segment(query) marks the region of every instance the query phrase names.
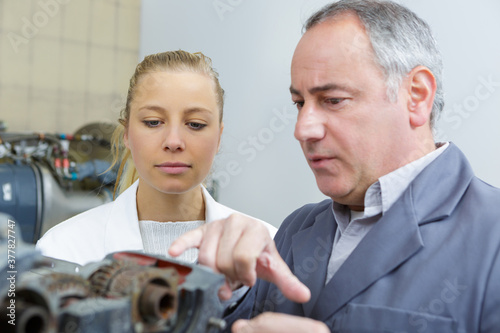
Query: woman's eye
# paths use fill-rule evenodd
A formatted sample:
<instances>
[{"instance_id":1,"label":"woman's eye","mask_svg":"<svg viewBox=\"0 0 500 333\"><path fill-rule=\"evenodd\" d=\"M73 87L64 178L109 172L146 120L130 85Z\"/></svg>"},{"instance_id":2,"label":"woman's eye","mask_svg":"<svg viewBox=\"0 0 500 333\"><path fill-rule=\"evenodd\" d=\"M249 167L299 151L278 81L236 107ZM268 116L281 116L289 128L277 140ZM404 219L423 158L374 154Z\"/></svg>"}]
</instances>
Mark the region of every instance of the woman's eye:
<instances>
[{"instance_id":1,"label":"woman's eye","mask_svg":"<svg viewBox=\"0 0 500 333\"><path fill-rule=\"evenodd\" d=\"M148 127L152 128L156 127L160 125L160 121L158 120L144 120L143 123Z\"/></svg>"},{"instance_id":2,"label":"woman's eye","mask_svg":"<svg viewBox=\"0 0 500 333\"><path fill-rule=\"evenodd\" d=\"M199 130L207 126L208 125L200 123L194 122L188 122L187 124L190 128L195 130Z\"/></svg>"}]
</instances>

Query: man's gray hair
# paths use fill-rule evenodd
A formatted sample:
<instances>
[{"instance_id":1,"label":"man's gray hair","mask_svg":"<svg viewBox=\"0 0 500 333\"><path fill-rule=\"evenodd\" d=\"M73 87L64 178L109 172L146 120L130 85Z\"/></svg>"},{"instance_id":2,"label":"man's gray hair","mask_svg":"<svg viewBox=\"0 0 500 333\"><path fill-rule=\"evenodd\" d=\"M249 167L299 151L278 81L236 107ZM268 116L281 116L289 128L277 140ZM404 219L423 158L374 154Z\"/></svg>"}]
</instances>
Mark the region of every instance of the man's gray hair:
<instances>
[{"instance_id":1,"label":"man's gray hair","mask_svg":"<svg viewBox=\"0 0 500 333\"><path fill-rule=\"evenodd\" d=\"M397 101L397 93L404 77L414 68L420 65L427 67L433 74L436 80L437 88L431 115L431 126L434 127L434 123L444 107L444 96L442 84L442 73L443 67L441 55L428 24L407 8L394 2L375 0L341 0L324 7L311 16L304 25L305 32L320 23L343 14L350 13L355 14L364 26L371 43L375 56L375 61L381 68L386 78L386 82L388 97L393 101Z\"/></svg>"}]
</instances>

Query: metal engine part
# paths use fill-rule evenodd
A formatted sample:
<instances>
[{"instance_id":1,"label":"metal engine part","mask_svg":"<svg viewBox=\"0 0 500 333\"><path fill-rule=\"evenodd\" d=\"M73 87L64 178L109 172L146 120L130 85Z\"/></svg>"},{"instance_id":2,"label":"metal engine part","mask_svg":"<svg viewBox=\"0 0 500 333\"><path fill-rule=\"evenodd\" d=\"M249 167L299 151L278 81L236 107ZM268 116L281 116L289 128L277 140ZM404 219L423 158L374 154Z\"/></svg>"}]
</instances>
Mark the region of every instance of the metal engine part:
<instances>
[{"instance_id":1,"label":"metal engine part","mask_svg":"<svg viewBox=\"0 0 500 333\"><path fill-rule=\"evenodd\" d=\"M116 171L105 172L110 167L110 141L115 125L102 123L94 123L83 126L74 135L41 133L16 133L0 132L0 211L14 217L20 224L25 242L34 243L49 229L58 223L84 211L112 200L112 190L116 176Z\"/></svg>"},{"instance_id":2,"label":"metal engine part","mask_svg":"<svg viewBox=\"0 0 500 333\"><path fill-rule=\"evenodd\" d=\"M0 226L8 226L0 229L0 269L5 273L0 282L0 302L5 320L0 321L0 332L33 333L53 333L66 332L93 333L97 332L116 333L140 333L154 332L169 333L200 332L217 333L226 325L222 319L223 308L216 293L224 281L224 277L204 267L193 264L186 264L160 256L151 256L136 252L120 252L111 254L101 261L82 266L41 256L31 244L24 243L20 237L20 227L11 217L0 213Z\"/></svg>"},{"instance_id":3,"label":"metal engine part","mask_svg":"<svg viewBox=\"0 0 500 333\"><path fill-rule=\"evenodd\" d=\"M175 314L177 309L177 294L178 274L176 270L172 268L161 269L152 267L147 267L139 265L131 261L124 261L122 260L113 262L108 265L104 265L91 274L89 280L93 291L98 297L117 298L126 296L131 298L132 318L133 322L141 322L147 327L147 331L153 332L157 330L161 330Z\"/></svg>"}]
</instances>

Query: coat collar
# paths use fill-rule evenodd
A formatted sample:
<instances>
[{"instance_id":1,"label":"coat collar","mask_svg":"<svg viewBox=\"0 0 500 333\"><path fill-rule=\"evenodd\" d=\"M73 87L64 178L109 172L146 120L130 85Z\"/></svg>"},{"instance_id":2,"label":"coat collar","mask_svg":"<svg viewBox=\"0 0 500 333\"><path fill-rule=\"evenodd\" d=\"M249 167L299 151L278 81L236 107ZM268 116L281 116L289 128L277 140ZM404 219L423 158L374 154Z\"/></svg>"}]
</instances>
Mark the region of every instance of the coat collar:
<instances>
[{"instance_id":1,"label":"coat collar","mask_svg":"<svg viewBox=\"0 0 500 333\"><path fill-rule=\"evenodd\" d=\"M105 234L105 249L106 253L110 253L120 251L144 251L138 220L136 197L139 180L137 180L119 196L115 200L106 225ZM215 201L204 186L202 186L202 191L205 203L205 215L207 223L229 216L234 210L220 204Z\"/></svg>"},{"instance_id":2,"label":"coat collar","mask_svg":"<svg viewBox=\"0 0 500 333\"><path fill-rule=\"evenodd\" d=\"M305 316L324 321L379 279L409 259L425 246L420 233L419 226L425 223L437 222L451 214L463 195L473 177L473 172L465 157L457 147L450 143L450 147L418 175L389 210L382 217L351 254L325 287L324 282L327 263L320 266L314 274L303 280L311 289L311 301L303 305ZM294 267L309 258L315 258L315 246L311 246L318 237L328 242L331 251L335 229L333 215L326 212L318 216L313 226L300 232L292 238Z\"/></svg>"},{"instance_id":3,"label":"coat collar","mask_svg":"<svg viewBox=\"0 0 500 333\"><path fill-rule=\"evenodd\" d=\"M414 207L418 207L414 212L419 224L422 224L440 220L451 215L475 176L472 169L466 157L457 146L450 142L450 146L432 163L420 174L410 186L412 192Z\"/></svg>"},{"instance_id":4,"label":"coat collar","mask_svg":"<svg viewBox=\"0 0 500 333\"><path fill-rule=\"evenodd\" d=\"M221 204L217 203L204 186L202 186L202 190L204 198L205 204L205 217L206 223L209 223L219 219L225 218L231 214L235 211Z\"/></svg>"}]
</instances>

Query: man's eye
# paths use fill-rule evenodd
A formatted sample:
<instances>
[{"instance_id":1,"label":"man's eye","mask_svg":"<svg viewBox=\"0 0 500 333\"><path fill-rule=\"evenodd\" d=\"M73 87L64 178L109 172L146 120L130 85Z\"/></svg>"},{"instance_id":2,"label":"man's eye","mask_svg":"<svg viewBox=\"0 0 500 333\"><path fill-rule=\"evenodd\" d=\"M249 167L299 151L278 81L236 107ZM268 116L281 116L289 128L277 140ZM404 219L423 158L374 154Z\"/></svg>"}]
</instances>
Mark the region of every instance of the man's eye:
<instances>
[{"instance_id":1,"label":"man's eye","mask_svg":"<svg viewBox=\"0 0 500 333\"><path fill-rule=\"evenodd\" d=\"M335 105L340 103L345 99L341 98L332 98L327 100L328 102L329 103Z\"/></svg>"},{"instance_id":2,"label":"man's eye","mask_svg":"<svg viewBox=\"0 0 500 333\"><path fill-rule=\"evenodd\" d=\"M200 130L207 126L208 125L200 123L194 122L189 122L188 125L191 129L198 130Z\"/></svg>"},{"instance_id":3,"label":"man's eye","mask_svg":"<svg viewBox=\"0 0 500 333\"><path fill-rule=\"evenodd\" d=\"M293 104L294 105L299 109L303 107L304 103L303 101L297 101L293 102Z\"/></svg>"},{"instance_id":4,"label":"man's eye","mask_svg":"<svg viewBox=\"0 0 500 333\"><path fill-rule=\"evenodd\" d=\"M160 125L160 121L156 120L144 120L143 122L146 126L151 128L156 127Z\"/></svg>"}]
</instances>

